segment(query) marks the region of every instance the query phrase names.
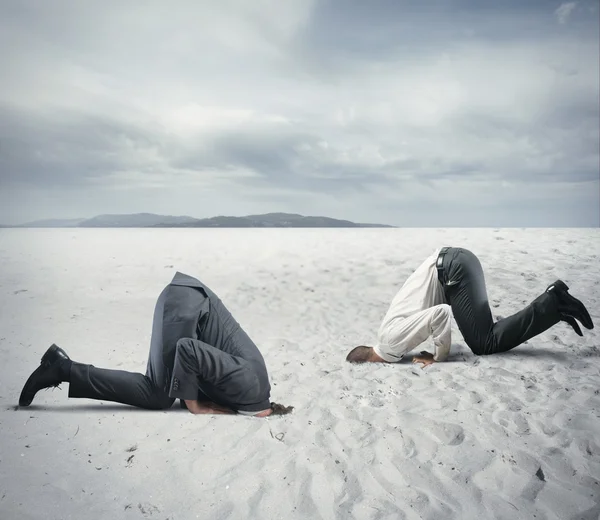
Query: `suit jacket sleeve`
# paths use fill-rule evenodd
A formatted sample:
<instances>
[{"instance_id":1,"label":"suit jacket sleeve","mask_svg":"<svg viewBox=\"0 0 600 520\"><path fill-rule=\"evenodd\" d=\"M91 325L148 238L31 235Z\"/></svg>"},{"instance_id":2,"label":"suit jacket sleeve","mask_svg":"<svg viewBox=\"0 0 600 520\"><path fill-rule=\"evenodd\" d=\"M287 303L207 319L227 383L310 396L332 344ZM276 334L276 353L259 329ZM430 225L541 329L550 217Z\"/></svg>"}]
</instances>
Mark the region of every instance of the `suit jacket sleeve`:
<instances>
[{"instance_id":1,"label":"suit jacket sleeve","mask_svg":"<svg viewBox=\"0 0 600 520\"><path fill-rule=\"evenodd\" d=\"M245 360L222 351L200 340L189 338L184 338L178 341L172 380L169 395L175 398L192 400L197 399L199 390L218 403L228 405L246 402L257 391L258 383L258 377Z\"/></svg>"}]
</instances>

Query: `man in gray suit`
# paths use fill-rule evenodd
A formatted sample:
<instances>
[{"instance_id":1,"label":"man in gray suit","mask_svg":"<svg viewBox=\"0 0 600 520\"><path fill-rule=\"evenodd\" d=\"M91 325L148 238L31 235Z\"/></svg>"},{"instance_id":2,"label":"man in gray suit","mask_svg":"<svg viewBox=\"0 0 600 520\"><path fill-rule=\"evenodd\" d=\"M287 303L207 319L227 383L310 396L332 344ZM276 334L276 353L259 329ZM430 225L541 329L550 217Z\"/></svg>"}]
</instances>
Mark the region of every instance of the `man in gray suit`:
<instances>
[{"instance_id":1,"label":"man in gray suit","mask_svg":"<svg viewBox=\"0 0 600 520\"><path fill-rule=\"evenodd\" d=\"M286 407L270 402L270 384L264 360L258 348L235 320L215 293L198 280L190 276L177 272L170 284L160 294L155 309L150 350L146 374L104 369L72 361L61 347L52 345L43 356L39 367L31 374L22 391L19 401L19 406L29 406L38 390L57 386L62 382L69 382L69 397L112 401L148 409L168 409L176 399L193 414L218 413L237 413L262 417L274 414L289 413L293 407Z\"/></svg>"}]
</instances>

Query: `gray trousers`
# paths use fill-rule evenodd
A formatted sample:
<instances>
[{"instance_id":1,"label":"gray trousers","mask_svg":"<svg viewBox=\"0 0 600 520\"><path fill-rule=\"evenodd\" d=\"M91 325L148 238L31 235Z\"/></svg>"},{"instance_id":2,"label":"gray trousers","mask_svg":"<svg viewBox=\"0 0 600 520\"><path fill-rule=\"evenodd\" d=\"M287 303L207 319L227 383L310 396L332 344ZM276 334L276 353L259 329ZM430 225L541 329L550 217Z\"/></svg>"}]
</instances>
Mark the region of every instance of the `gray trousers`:
<instances>
[{"instance_id":1,"label":"gray trousers","mask_svg":"<svg viewBox=\"0 0 600 520\"><path fill-rule=\"evenodd\" d=\"M164 381L156 381L152 379L152 374L149 370L144 374L125 371L99 368L91 365L73 362L71 368L69 386L69 398L84 398L107 401L116 402L146 409L167 409L171 407L176 398L169 396L171 385L165 387ZM195 347L194 342L184 338L177 342L175 354L175 364L172 377L182 381L195 381L194 391L184 398L197 399L202 397L198 389L198 376L201 372L200 367L194 365L193 360L199 359L197 353L193 351Z\"/></svg>"},{"instance_id":2,"label":"gray trousers","mask_svg":"<svg viewBox=\"0 0 600 520\"><path fill-rule=\"evenodd\" d=\"M447 302L451 306L454 317L467 345L477 355L487 355L510 350L548 329L560 321L557 299L553 293L544 292L521 311L494 323L488 300L483 270L477 257L471 252L462 248L443 248L441 254L441 266L438 261L438 277L443 286Z\"/></svg>"}]
</instances>

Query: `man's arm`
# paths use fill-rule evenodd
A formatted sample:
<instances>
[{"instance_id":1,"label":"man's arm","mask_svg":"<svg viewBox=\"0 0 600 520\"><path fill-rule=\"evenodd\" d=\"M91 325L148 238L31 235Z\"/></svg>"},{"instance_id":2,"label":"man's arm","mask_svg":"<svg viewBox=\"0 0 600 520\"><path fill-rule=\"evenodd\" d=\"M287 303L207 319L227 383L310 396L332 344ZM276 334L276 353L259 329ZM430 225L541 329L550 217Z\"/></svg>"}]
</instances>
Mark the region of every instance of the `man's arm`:
<instances>
[{"instance_id":1,"label":"man's arm","mask_svg":"<svg viewBox=\"0 0 600 520\"><path fill-rule=\"evenodd\" d=\"M197 339L189 338L183 338L178 340L169 395L184 401L189 411L195 414L234 413L232 410L208 401L197 401L198 391L203 385L208 397L226 403L240 403L259 387L257 376L244 359L231 355Z\"/></svg>"},{"instance_id":2,"label":"man's arm","mask_svg":"<svg viewBox=\"0 0 600 520\"><path fill-rule=\"evenodd\" d=\"M199 380L216 388L222 388L247 377L247 366L244 360L231 355L197 339L189 338L183 338L178 341L175 357L173 372L173 381L170 396L186 400L190 390L197 392Z\"/></svg>"},{"instance_id":3,"label":"man's arm","mask_svg":"<svg viewBox=\"0 0 600 520\"><path fill-rule=\"evenodd\" d=\"M445 361L449 354L451 342L451 308L444 303L424 310L402 319L394 322L388 333L389 348L379 347L377 354L387 361L397 361L405 354L411 351L427 340L431 335L435 346L435 355L423 352L416 358L416 362L428 361L425 366L437 361Z\"/></svg>"},{"instance_id":4,"label":"man's arm","mask_svg":"<svg viewBox=\"0 0 600 520\"><path fill-rule=\"evenodd\" d=\"M430 308L429 321L429 326L433 340L435 349L435 355L425 351L421 351L420 355L413 356L413 363L422 363L422 369L436 362L445 361L449 355L451 343L451 309L446 303Z\"/></svg>"},{"instance_id":5,"label":"man's arm","mask_svg":"<svg viewBox=\"0 0 600 520\"><path fill-rule=\"evenodd\" d=\"M433 313L430 326L435 349L434 361L445 361L450 353L451 341L451 318L452 314L450 305L442 304L431 308L437 310Z\"/></svg>"}]
</instances>

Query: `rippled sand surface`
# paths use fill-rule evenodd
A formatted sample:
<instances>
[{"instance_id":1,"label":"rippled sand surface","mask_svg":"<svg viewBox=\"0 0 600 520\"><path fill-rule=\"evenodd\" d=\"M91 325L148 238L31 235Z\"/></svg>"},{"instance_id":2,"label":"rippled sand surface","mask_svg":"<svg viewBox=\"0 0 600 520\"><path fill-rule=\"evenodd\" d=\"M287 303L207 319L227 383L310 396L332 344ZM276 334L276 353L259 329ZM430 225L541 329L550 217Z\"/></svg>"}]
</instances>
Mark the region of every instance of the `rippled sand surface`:
<instances>
[{"instance_id":1,"label":"rippled sand surface","mask_svg":"<svg viewBox=\"0 0 600 520\"><path fill-rule=\"evenodd\" d=\"M0 360L0 518L7 519L306 519L597 519L600 513L600 239L599 230L431 229L292 230L4 230L0 230ZM220 296L263 352L272 379L272 400L296 406L293 415L264 419L235 416L195 416L177 408L153 413L106 402L67 399L67 387L39 393L30 408L15 409L22 385L47 347L55 341L75 360L100 367L145 372L155 299L177 270L198 277ZM572 293L586 304L597 327L580 338L563 322L507 354L476 358L466 346L454 323L451 359L422 370L408 361L393 365L351 366L343 361L348 350L358 344L374 344L378 327L394 294L410 273L433 250L444 245L469 248L479 256L485 271L490 302L495 316L506 316L521 309L558 277L566 281Z\"/></svg>"}]
</instances>

